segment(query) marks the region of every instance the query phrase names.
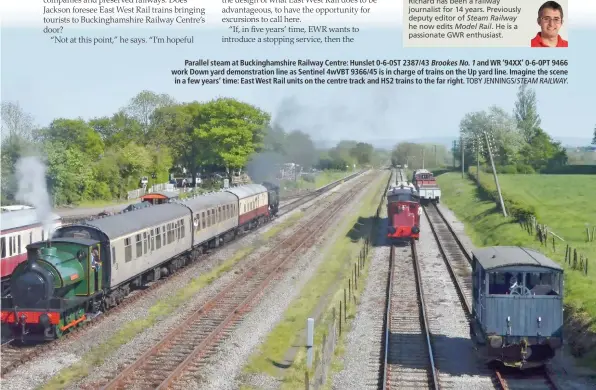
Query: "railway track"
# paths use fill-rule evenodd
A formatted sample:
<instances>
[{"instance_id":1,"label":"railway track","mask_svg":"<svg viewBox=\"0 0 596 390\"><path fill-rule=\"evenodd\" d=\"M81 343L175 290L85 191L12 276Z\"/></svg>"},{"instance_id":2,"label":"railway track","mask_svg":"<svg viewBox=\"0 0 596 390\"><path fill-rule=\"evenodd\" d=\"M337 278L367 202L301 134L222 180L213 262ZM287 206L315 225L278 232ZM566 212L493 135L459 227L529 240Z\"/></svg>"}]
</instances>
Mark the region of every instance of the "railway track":
<instances>
[{"instance_id":1,"label":"railway track","mask_svg":"<svg viewBox=\"0 0 596 390\"><path fill-rule=\"evenodd\" d=\"M218 344L232 331L234 327L251 308L270 283L281 275L282 271L302 249L307 249L316 242L329 223L345 205L355 197L362 187L359 187L342 196L323 212L317 215L314 220L302 225L296 235L285 240L261 257L259 264L249 269L232 282L216 296L197 310L180 325L168 333L163 340L146 352L109 382L101 388L105 389L138 388L189 388L185 379L201 368L205 361L205 357L213 353Z\"/></svg>"},{"instance_id":2,"label":"railway track","mask_svg":"<svg viewBox=\"0 0 596 390\"><path fill-rule=\"evenodd\" d=\"M501 390L542 390L546 389L555 390L559 390L551 375L547 368L538 368L522 372L517 371L519 370L498 369L494 369L494 381L496 389Z\"/></svg>"},{"instance_id":3,"label":"railway track","mask_svg":"<svg viewBox=\"0 0 596 390\"><path fill-rule=\"evenodd\" d=\"M424 207L424 211L444 261L450 274L452 282L455 286L467 319L471 321L472 311L472 292L471 271L472 258L445 217L436 204ZM557 390L556 384L547 368L522 372L505 368L493 367L493 382L496 389L506 390L527 389L548 389Z\"/></svg>"},{"instance_id":4,"label":"railway track","mask_svg":"<svg viewBox=\"0 0 596 390\"><path fill-rule=\"evenodd\" d=\"M385 331L385 350L383 366L384 376L382 389L439 389L439 382L434 360L431 338L424 301L424 296L416 247L416 243L412 241L410 255L396 257L396 251L404 250L391 245L390 252L390 271L389 276Z\"/></svg>"},{"instance_id":5,"label":"railway track","mask_svg":"<svg viewBox=\"0 0 596 390\"><path fill-rule=\"evenodd\" d=\"M224 245L216 249L200 256L192 263L170 276L148 284L146 288L134 291L126 297L120 305L103 314L96 317L91 320L80 323L77 328L55 341L35 344L21 344L19 340L8 340L2 343L0 348L1 364L1 370L0 375L3 376L11 372L21 365L42 354L58 348L61 344L80 336L83 330L96 325L110 317L119 313L126 309L129 305L143 298L164 284L183 279L186 275L194 269L193 265L197 264L228 246ZM293 201L280 207L278 217L285 215L327 192L343 182L359 176L363 172L359 172L309 193L302 198ZM270 224L266 224L248 233L251 234L258 232Z\"/></svg>"}]
</instances>

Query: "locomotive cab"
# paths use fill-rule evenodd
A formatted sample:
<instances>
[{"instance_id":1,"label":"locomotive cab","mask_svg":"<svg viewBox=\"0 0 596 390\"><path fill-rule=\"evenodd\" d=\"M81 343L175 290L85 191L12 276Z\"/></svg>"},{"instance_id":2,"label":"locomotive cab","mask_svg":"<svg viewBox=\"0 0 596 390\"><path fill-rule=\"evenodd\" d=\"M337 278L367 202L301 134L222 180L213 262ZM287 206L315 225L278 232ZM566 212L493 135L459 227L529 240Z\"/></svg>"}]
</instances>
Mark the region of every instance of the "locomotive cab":
<instances>
[{"instance_id":1,"label":"locomotive cab","mask_svg":"<svg viewBox=\"0 0 596 390\"><path fill-rule=\"evenodd\" d=\"M527 248L517 247L490 247L477 250L473 254L473 304L473 318L470 325L472 339L479 345L478 351L487 363L495 361L520 369L541 366L550 360L562 345L563 311L563 269L556 263L539 252Z\"/></svg>"}]
</instances>

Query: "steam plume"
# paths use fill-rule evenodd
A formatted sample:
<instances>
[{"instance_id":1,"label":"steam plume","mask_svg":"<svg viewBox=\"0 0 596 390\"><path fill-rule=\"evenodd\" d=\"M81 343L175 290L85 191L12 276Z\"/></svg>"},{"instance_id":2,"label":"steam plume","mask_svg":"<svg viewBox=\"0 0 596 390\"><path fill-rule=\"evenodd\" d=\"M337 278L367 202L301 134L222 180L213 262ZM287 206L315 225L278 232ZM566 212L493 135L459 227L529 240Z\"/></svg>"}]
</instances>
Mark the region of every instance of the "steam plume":
<instances>
[{"instance_id":1,"label":"steam plume","mask_svg":"<svg viewBox=\"0 0 596 390\"><path fill-rule=\"evenodd\" d=\"M46 167L38 157L31 156L29 157L23 157L18 160L16 164L16 174L18 182L18 191L16 195L16 199L34 207L38 218L43 225L46 237L49 237L52 227L52 208L46 182Z\"/></svg>"}]
</instances>

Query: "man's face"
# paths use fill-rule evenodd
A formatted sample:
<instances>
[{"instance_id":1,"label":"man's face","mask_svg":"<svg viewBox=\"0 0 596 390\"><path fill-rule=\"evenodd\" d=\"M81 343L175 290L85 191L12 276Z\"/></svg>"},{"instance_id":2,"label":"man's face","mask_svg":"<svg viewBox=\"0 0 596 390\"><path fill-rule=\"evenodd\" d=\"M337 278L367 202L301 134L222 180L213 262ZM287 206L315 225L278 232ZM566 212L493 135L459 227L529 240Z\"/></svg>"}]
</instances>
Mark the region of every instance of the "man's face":
<instances>
[{"instance_id":1,"label":"man's face","mask_svg":"<svg viewBox=\"0 0 596 390\"><path fill-rule=\"evenodd\" d=\"M538 18L538 23L541 27L542 36L546 38L554 38L558 36L560 28L562 24L562 17L560 11L548 8L545 8L542 12L541 17Z\"/></svg>"}]
</instances>

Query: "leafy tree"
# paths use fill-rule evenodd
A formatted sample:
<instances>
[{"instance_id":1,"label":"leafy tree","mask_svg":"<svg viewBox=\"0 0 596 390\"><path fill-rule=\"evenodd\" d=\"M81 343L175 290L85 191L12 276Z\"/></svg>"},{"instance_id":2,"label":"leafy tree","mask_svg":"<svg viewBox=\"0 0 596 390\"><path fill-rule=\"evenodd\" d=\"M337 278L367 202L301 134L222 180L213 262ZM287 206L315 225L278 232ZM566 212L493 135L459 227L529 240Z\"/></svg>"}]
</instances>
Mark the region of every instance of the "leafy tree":
<instances>
[{"instance_id":1,"label":"leafy tree","mask_svg":"<svg viewBox=\"0 0 596 390\"><path fill-rule=\"evenodd\" d=\"M519 160L519 153L525 145L523 135L518 129L516 121L502 109L493 105L488 111L484 111L467 114L460 123L460 131L463 138L465 151L464 162L466 165L471 164L476 162L476 147L481 147L481 157L484 161L488 161L488 150L486 147L486 133L491 144L491 149L496 163L502 165L516 164Z\"/></svg>"},{"instance_id":2,"label":"leafy tree","mask_svg":"<svg viewBox=\"0 0 596 390\"><path fill-rule=\"evenodd\" d=\"M200 113L203 107L201 103L197 102L159 108L152 114L152 124L155 134L163 134L168 136L165 139L166 144L171 149L175 164L186 167L190 172L194 180L198 171L198 167L207 163L214 158L211 157L212 152L206 143L200 137L197 127L195 126L196 118L200 117Z\"/></svg>"},{"instance_id":3,"label":"leafy tree","mask_svg":"<svg viewBox=\"0 0 596 390\"><path fill-rule=\"evenodd\" d=\"M515 105L514 114L517 124L523 135L526 142L530 142L532 138L538 130L541 123L540 117L537 112L537 101L535 91L527 86L527 84L522 84L519 88Z\"/></svg>"},{"instance_id":4,"label":"leafy tree","mask_svg":"<svg viewBox=\"0 0 596 390\"><path fill-rule=\"evenodd\" d=\"M62 144L64 148L71 146L82 151L88 156L93 159L97 159L104 151L104 144L99 135L94 128L81 119L67 119L61 118L53 121L48 128L40 130L40 139L45 143L58 143Z\"/></svg>"},{"instance_id":5,"label":"leafy tree","mask_svg":"<svg viewBox=\"0 0 596 390\"><path fill-rule=\"evenodd\" d=\"M33 136L34 125L32 116L24 111L20 106L18 102L1 102L1 118L2 116L1 128L2 138L13 138L11 139L19 138L25 140L32 140Z\"/></svg>"},{"instance_id":6,"label":"leafy tree","mask_svg":"<svg viewBox=\"0 0 596 390\"><path fill-rule=\"evenodd\" d=\"M210 162L223 166L228 170L238 170L245 166L249 158L255 151L259 151L262 147L266 129L269 124L270 115L249 104L232 99L221 98L203 104L194 119L194 124L198 131L198 138L208 145L210 152Z\"/></svg>"},{"instance_id":7,"label":"leafy tree","mask_svg":"<svg viewBox=\"0 0 596 390\"><path fill-rule=\"evenodd\" d=\"M285 138L286 162L290 162L295 163L305 168L311 167L317 163L318 155L314 144L309 135L299 130L294 130L288 134Z\"/></svg>"},{"instance_id":8,"label":"leafy tree","mask_svg":"<svg viewBox=\"0 0 596 390\"><path fill-rule=\"evenodd\" d=\"M131 141L136 142L143 142L143 125L135 118L130 116L123 111L119 111L111 117L107 117L95 118L89 121L89 126L93 128L100 136L106 146L110 146L116 144L124 145Z\"/></svg>"},{"instance_id":9,"label":"leafy tree","mask_svg":"<svg viewBox=\"0 0 596 390\"><path fill-rule=\"evenodd\" d=\"M368 143L359 142L355 146L351 151L351 154L356 160L359 165L369 164L371 162L374 150L374 146Z\"/></svg>"},{"instance_id":10,"label":"leafy tree","mask_svg":"<svg viewBox=\"0 0 596 390\"><path fill-rule=\"evenodd\" d=\"M67 145L66 147L60 142L49 142L44 146L47 153L49 187L56 204L69 204L76 203L84 199L90 194L91 184L95 181L93 177L93 170L89 162L88 156L79 148L75 145Z\"/></svg>"},{"instance_id":11,"label":"leafy tree","mask_svg":"<svg viewBox=\"0 0 596 390\"><path fill-rule=\"evenodd\" d=\"M122 110L129 116L136 119L141 125L144 132L148 132L150 127L153 114L157 109L174 105L177 103L173 98L166 94L158 94L148 90L144 90L132 98L128 105Z\"/></svg>"}]
</instances>

